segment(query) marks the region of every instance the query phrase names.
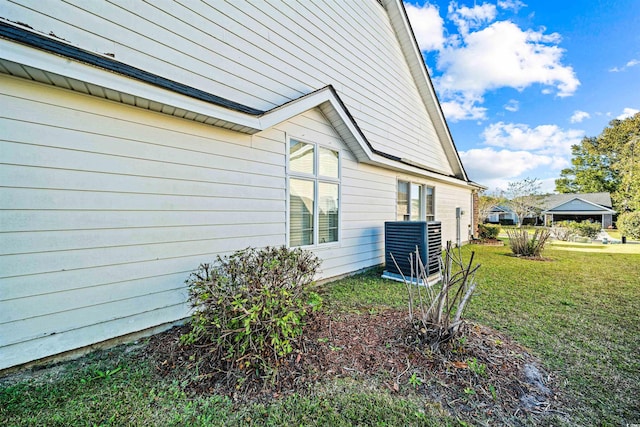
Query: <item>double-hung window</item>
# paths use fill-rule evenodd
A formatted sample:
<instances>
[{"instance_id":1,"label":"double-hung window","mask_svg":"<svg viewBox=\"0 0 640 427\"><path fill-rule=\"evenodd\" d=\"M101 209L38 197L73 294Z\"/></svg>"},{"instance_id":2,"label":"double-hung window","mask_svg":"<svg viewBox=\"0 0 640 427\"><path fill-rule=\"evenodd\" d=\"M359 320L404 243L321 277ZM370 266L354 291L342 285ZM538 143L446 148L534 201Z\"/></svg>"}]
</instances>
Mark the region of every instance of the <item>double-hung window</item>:
<instances>
[{"instance_id":1,"label":"double-hung window","mask_svg":"<svg viewBox=\"0 0 640 427\"><path fill-rule=\"evenodd\" d=\"M291 139L289 147L289 246L304 246L335 242L339 240L339 199L340 191L339 152L313 144Z\"/></svg>"},{"instance_id":2,"label":"double-hung window","mask_svg":"<svg viewBox=\"0 0 640 427\"><path fill-rule=\"evenodd\" d=\"M435 212L434 187L428 186L407 181L398 180L397 203L397 220L413 221L422 220L431 221L435 220Z\"/></svg>"}]
</instances>

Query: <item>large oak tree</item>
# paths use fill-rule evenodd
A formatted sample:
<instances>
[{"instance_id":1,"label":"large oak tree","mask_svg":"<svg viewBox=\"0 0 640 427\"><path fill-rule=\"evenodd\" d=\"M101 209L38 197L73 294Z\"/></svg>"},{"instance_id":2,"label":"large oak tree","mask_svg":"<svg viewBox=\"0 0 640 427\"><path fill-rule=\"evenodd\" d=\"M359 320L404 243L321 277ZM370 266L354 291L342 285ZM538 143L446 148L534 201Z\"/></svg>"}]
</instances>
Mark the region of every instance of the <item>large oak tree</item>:
<instances>
[{"instance_id":1,"label":"large oak tree","mask_svg":"<svg viewBox=\"0 0 640 427\"><path fill-rule=\"evenodd\" d=\"M640 211L640 112L623 120L613 119L598 137L585 137L580 144L572 146L572 168L562 169L560 178L556 180L556 192L568 193L611 192L614 208L617 212Z\"/></svg>"}]
</instances>

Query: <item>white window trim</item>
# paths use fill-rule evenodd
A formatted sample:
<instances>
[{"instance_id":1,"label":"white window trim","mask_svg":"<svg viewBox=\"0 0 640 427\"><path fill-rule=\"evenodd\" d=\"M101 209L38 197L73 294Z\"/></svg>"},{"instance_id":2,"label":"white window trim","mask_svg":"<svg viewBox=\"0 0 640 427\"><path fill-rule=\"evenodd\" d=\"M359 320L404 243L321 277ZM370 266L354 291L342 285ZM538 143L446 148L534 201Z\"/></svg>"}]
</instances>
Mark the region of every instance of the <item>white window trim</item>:
<instances>
[{"instance_id":1,"label":"white window trim","mask_svg":"<svg viewBox=\"0 0 640 427\"><path fill-rule=\"evenodd\" d=\"M286 177L286 240L287 247L312 248L321 248L336 247L341 246L342 232L342 151L334 147L294 136L286 136L286 165L285 169ZM309 245L295 246L291 246L290 235L290 178L299 179L313 180L314 184L314 225L313 244ZM318 196L319 190L318 185L320 182L338 184L338 220L337 241L322 243L319 242L319 233ZM290 151L291 141L297 141L314 146L314 168L315 174L311 174L299 172L292 172L290 164ZM338 153L338 178L319 176L319 163L320 161L319 148L324 148Z\"/></svg>"},{"instance_id":2,"label":"white window trim","mask_svg":"<svg viewBox=\"0 0 640 427\"><path fill-rule=\"evenodd\" d=\"M437 221L437 195L436 186L434 185L424 184L423 191L425 194L424 198L425 202L424 211L425 209L425 221ZM433 219L430 220L426 219L426 189L427 187L432 188L433 192Z\"/></svg>"},{"instance_id":3,"label":"white window trim","mask_svg":"<svg viewBox=\"0 0 640 427\"><path fill-rule=\"evenodd\" d=\"M422 202L420 208L419 221L436 221L437 216L436 213L436 207L437 205L436 200L437 194L435 185L425 183L412 180L409 178L402 178L400 177L396 179L396 201L395 205L396 209L396 220L399 220L398 203L398 191L400 182L409 183L409 196L408 200L409 208L409 215L411 218L411 189L412 185L417 185L420 187L421 199ZM427 211L426 207L427 197L427 188L432 188L433 192L433 219L427 220Z\"/></svg>"}]
</instances>

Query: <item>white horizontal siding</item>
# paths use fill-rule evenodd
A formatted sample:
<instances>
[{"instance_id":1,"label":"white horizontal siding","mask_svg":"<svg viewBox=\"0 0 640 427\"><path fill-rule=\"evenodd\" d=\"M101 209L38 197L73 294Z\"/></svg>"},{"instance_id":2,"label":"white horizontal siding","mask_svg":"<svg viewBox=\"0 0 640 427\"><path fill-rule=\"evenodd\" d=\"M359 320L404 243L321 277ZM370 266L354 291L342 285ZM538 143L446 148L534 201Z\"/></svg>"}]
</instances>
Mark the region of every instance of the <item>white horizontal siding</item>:
<instances>
[{"instance_id":1,"label":"white horizontal siding","mask_svg":"<svg viewBox=\"0 0 640 427\"><path fill-rule=\"evenodd\" d=\"M282 209L275 212L261 212L257 215L254 211L236 212L231 215L225 211L191 211L187 209L157 212L149 211L103 211L98 213L90 211L77 211L62 209L19 211L11 210L0 210L0 221L4 231L13 232L70 230L79 229L85 230L108 229L125 229L134 228L138 229L178 227L178 228L214 225L255 224L256 219L266 223L282 223L283 219Z\"/></svg>"},{"instance_id":2,"label":"white horizontal siding","mask_svg":"<svg viewBox=\"0 0 640 427\"><path fill-rule=\"evenodd\" d=\"M91 322L99 323L133 315L160 307L182 303L187 299L186 291L183 285L184 279L176 276L169 277L176 281L172 284L163 283L155 278L128 282L110 286L86 288L65 292L59 292L25 298L25 304L3 304L2 322L8 326L3 337L7 345L51 334L51 328L42 327L47 324L56 326L54 332L71 330L85 325L91 316ZM17 327L10 327L13 323Z\"/></svg>"},{"instance_id":3,"label":"white horizontal siding","mask_svg":"<svg viewBox=\"0 0 640 427\"><path fill-rule=\"evenodd\" d=\"M472 221L472 200L470 191L453 186L447 185L436 186L435 199L436 197L436 220L441 221L442 223L443 243L449 240L455 243L457 238L456 221L456 208L460 207L464 213L461 217L460 222L460 238L463 243L469 241L469 227Z\"/></svg>"},{"instance_id":4,"label":"white horizontal siding","mask_svg":"<svg viewBox=\"0 0 640 427\"><path fill-rule=\"evenodd\" d=\"M5 107L0 113L0 247L0 369L186 317L188 313L184 280L199 263L212 261L216 256L249 246L283 245L285 241L285 161L284 134L276 131L265 132L265 138L252 137L146 111L7 76L0 76L0 101Z\"/></svg>"},{"instance_id":5,"label":"white horizontal siding","mask_svg":"<svg viewBox=\"0 0 640 427\"><path fill-rule=\"evenodd\" d=\"M114 337L114 322L109 320L99 323L86 324L65 333L58 333L54 331L37 339L25 340L0 348L0 353L2 357L2 366L12 366L25 363L55 354L57 349L73 349L85 347L99 342L108 340ZM188 309L185 304L165 305L161 304L157 307L150 307L151 310L119 319L120 329L129 329L133 331L142 331L164 323L168 319L178 319L183 317ZM44 320L40 326L51 331L51 325Z\"/></svg>"},{"instance_id":6,"label":"white horizontal siding","mask_svg":"<svg viewBox=\"0 0 640 427\"><path fill-rule=\"evenodd\" d=\"M288 137L315 142L341 152L340 242L311 248L322 260L321 277L334 277L384 262L384 221L395 220L397 179L408 179L436 186L437 219L443 221L444 239L455 239L455 207L470 202L469 191L364 164L358 164L319 109L314 109L255 135L249 136L194 123L10 77L0 76L0 97L7 108L0 112L0 120L6 132L0 136L0 349L0 369L179 319L188 315L184 280L199 263L247 246L257 247L286 244L286 184L285 163Z\"/></svg>"},{"instance_id":7,"label":"white horizontal siding","mask_svg":"<svg viewBox=\"0 0 640 427\"><path fill-rule=\"evenodd\" d=\"M95 52L114 54L116 59L140 68L256 108L269 109L329 84L334 86L368 139L376 149L418 162L447 174L451 173L450 167L384 8L377 1L339 2L331 0L287 1L226 1L132 2L121 0L106 2L90 2L75 0L62 3L47 3L20 0L0 5L0 15L15 21L23 22L44 33L51 32L71 43Z\"/></svg>"}]
</instances>

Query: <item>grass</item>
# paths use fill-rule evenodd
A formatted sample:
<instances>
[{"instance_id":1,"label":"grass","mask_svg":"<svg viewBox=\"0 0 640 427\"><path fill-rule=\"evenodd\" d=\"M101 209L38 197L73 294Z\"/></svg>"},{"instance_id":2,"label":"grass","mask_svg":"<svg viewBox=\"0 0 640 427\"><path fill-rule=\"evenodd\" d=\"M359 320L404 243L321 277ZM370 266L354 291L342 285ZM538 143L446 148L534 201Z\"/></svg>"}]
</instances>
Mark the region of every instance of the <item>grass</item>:
<instances>
[{"instance_id":1,"label":"grass","mask_svg":"<svg viewBox=\"0 0 640 427\"><path fill-rule=\"evenodd\" d=\"M560 250L565 250L585 252L598 252L612 254L640 254L640 244L635 243L621 244L602 244L598 242L585 243L581 243L558 241L551 241L549 248Z\"/></svg>"},{"instance_id":2,"label":"grass","mask_svg":"<svg viewBox=\"0 0 640 427\"><path fill-rule=\"evenodd\" d=\"M127 354L125 346L112 351L95 353L90 358L66 364L64 371L45 375L0 389L0 421L2 426L35 425L60 426L78 425L103 426L115 425L210 426L279 426L288 424L303 425L349 426L360 424L365 413L368 425L385 425L430 426L453 425L447 417L425 406L419 398L399 398L374 388L367 389L363 384L347 379L332 382L305 394L295 394L268 404L255 404L236 407L229 398L222 396L188 396L177 382L167 382L155 376L148 364ZM97 375L97 370L103 369L118 370L117 374L110 376Z\"/></svg>"},{"instance_id":3,"label":"grass","mask_svg":"<svg viewBox=\"0 0 640 427\"><path fill-rule=\"evenodd\" d=\"M553 260L548 262L531 261L511 257L509 247L469 246L464 251L476 250L476 261L483 264L478 273L479 287L468 307L467 317L509 334L541 358L549 371L561 380L564 393L573 401L573 420L581 425L622 425L640 422L640 408L636 400L640 393L640 245L583 245L606 247L582 251L582 244L550 245L543 255ZM399 397L365 381L343 379L315 385L308 390L263 404L235 405L227 396L187 396L180 381L161 379L143 358L137 356L140 346L131 345L95 353L82 359L38 371L10 384L0 382L0 425L265 425L405 425L410 426L461 425L458 421L444 414L442 409L418 396ZM335 312L374 312L390 307L405 307L406 297L403 284L381 279L377 270L325 285L328 309ZM638 248L638 253L615 253L622 246Z\"/></svg>"},{"instance_id":4,"label":"grass","mask_svg":"<svg viewBox=\"0 0 640 427\"><path fill-rule=\"evenodd\" d=\"M618 230L617 229L613 230L608 229L607 232L613 239L621 240L622 236L622 233Z\"/></svg>"},{"instance_id":5,"label":"grass","mask_svg":"<svg viewBox=\"0 0 640 427\"><path fill-rule=\"evenodd\" d=\"M506 256L507 249L486 247L479 250L482 266L478 274L482 285L469 309L468 315L478 321L506 332L539 355L548 367L564 380L565 391L575 400L575 415L584 425L622 425L640 420L640 411L636 398L640 393L640 363L638 350L640 346L640 247L635 245L609 245L605 248L586 251L573 245L562 245L562 250L557 250L553 244L544 253L552 262L528 261ZM628 254L615 253L617 248L631 246L636 252Z\"/></svg>"}]
</instances>

